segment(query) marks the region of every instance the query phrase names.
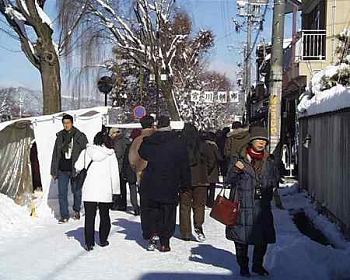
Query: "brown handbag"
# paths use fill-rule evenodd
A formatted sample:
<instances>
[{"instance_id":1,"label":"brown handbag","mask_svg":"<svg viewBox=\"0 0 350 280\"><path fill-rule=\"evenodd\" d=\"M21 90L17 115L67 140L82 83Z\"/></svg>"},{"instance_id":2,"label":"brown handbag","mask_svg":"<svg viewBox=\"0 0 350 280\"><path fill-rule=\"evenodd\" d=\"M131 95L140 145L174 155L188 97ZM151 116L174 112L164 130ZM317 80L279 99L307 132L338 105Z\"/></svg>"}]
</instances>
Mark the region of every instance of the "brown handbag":
<instances>
[{"instance_id":1,"label":"brown handbag","mask_svg":"<svg viewBox=\"0 0 350 280\"><path fill-rule=\"evenodd\" d=\"M233 200L228 199L225 195L225 188L223 187L219 194L217 196L211 211L210 216L221 223L227 226L232 226L236 225L238 220L240 209L240 205L239 201L235 199L236 197L236 191L237 187L235 187L234 193Z\"/></svg>"}]
</instances>

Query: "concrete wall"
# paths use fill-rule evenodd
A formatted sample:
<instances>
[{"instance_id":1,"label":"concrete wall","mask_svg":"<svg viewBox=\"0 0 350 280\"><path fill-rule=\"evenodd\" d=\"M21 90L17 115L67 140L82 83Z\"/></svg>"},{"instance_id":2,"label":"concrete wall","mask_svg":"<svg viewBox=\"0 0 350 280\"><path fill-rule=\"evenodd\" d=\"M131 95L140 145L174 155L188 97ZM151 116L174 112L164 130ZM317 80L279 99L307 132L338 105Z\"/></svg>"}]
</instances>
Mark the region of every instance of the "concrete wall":
<instances>
[{"instance_id":1,"label":"concrete wall","mask_svg":"<svg viewBox=\"0 0 350 280\"><path fill-rule=\"evenodd\" d=\"M342 223L348 233L350 229L350 107L349 109L333 113L330 113L299 119L299 178L301 186L307 189L309 193ZM311 138L311 142L307 149L303 144L308 134Z\"/></svg>"}]
</instances>

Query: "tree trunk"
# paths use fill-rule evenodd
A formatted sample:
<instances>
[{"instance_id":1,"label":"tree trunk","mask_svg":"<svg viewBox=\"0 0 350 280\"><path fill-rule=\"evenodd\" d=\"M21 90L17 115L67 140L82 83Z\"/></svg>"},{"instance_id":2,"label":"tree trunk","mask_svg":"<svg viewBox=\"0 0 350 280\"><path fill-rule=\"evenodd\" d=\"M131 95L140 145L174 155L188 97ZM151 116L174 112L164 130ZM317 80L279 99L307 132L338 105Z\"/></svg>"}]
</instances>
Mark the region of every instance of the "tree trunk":
<instances>
[{"instance_id":1,"label":"tree trunk","mask_svg":"<svg viewBox=\"0 0 350 280\"><path fill-rule=\"evenodd\" d=\"M61 111L61 100L60 95L61 89L60 70L60 66L57 58L56 57L55 62L51 63L45 60L41 63L41 67L40 71L42 83L43 103L43 115L56 113Z\"/></svg>"},{"instance_id":2,"label":"tree trunk","mask_svg":"<svg viewBox=\"0 0 350 280\"><path fill-rule=\"evenodd\" d=\"M161 83L162 92L164 95L165 101L167 106L168 112L172 121L179 121L181 120L176 102L174 95L173 97L172 86L172 81L169 81L168 79L168 81Z\"/></svg>"}]
</instances>

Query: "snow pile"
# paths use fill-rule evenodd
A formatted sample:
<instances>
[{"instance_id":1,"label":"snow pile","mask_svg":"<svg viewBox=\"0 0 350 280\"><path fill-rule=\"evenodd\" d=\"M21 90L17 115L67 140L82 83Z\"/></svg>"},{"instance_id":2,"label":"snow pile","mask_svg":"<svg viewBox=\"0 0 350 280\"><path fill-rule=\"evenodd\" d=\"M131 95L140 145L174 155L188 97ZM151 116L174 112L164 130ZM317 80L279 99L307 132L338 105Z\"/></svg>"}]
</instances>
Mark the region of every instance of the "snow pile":
<instances>
[{"instance_id":1,"label":"snow pile","mask_svg":"<svg viewBox=\"0 0 350 280\"><path fill-rule=\"evenodd\" d=\"M332 112L346 108L350 108L350 87L345 87L341 85L338 85L327 90L322 91L310 98L309 95L303 95L301 100L298 106L298 111L300 116L308 116L315 115L328 112Z\"/></svg>"},{"instance_id":2,"label":"snow pile","mask_svg":"<svg viewBox=\"0 0 350 280\"><path fill-rule=\"evenodd\" d=\"M308 91L302 95L298 108L299 116L307 116L336 111L342 109L350 107L350 87L348 83L349 82L350 66L343 63L337 66L333 65L327 67L313 76L312 81L312 91L313 95Z\"/></svg>"},{"instance_id":3,"label":"snow pile","mask_svg":"<svg viewBox=\"0 0 350 280\"><path fill-rule=\"evenodd\" d=\"M33 225L33 218L30 217L30 212L26 206L20 206L15 203L12 199L5 195L0 193L0 236L5 235L8 233L21 232L26 231L29 227Z\"/></svg>"},{"instance_id":4,"label":"snow pile","mask_svg":"<svg viewBox=\"0 0 350 280\"><path fill-rule=\"evenodd\" d=\"M297 183L293 185L288 186L280 190L280 194L282 197L284 207L291 210L303 210L308 217L313 223L316 228L322 232L329 241L335 248L342 249L350 249L350 244L346 241L336 225L328 220L326 217L320 214L316 210L316 205L310 203L310 199L305 191L301 191Z\"/></svg>"},{"instance_id":5,"label":"snow pile","mask_svg":"<svg viewBox=\"0 0 350 280\"><path fill-rule=\"evenodd\" d=\"M268 253L267 262L267 266L272 268L271 273L274 279L349 279L350 273L350 243L346 242L336 226L324 217L316 212L306 193L299 190L298 186L285 186L285 188L280 190L281 199L285 208L290 211L294 211L303 210L317 228L321 230L335 248L331 246L324 246L312 240L308 237L299 232L288 211L275 209L274 214L277 235L277 242L275 246L270 246L271 250Z\"/></svg>"}]
</instances>

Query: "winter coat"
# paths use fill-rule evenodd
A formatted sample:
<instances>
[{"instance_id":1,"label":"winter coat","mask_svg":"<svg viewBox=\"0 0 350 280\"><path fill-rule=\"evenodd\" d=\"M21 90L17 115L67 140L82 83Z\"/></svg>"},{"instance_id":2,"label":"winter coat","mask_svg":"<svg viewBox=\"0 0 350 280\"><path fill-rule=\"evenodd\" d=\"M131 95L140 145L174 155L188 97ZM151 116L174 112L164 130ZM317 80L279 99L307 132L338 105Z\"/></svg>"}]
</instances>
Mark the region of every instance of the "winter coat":
<instances>
[{"instance_id":1,"label":"winter coat","mask_svg":"<svg viewBox=\"0 0 350 280\"><path fill-rule=\"evenodd\" d=\"M138 182L140 182L142 171L146 168L147 164L147 161L146 161L140 157L139 153L139 149L142 143L144 138L152 135L155 131L152 127L148 129L143 129L140 136L136 137L132 143L129 152L129 162L131 167L136 173Z\"/></svg>"},{"instance_id":2,"label":"winter coat","mask_svg":"<svg viewBox=\"0 0 350 280\"><path fill-rule=\"evenodd\" d=\"M181 188L187 188L190 184L190 172L186 147L174 131L157 131L151 136L144 138L143 142L140 147L139 152L140 157L148 162L147 166L144 171L141 181L140 191L140 195L151 200L163 203L178 203L178 195Z\"/></svg>"},{"instance_id":3,"label":"winter coat","mask_svg":"<svg viewBox=\"0 0 350 280\"><path fill-rule=\"evenodd\" d=\"M192 181L191 185L192 187L199 186L209 186L209 174L214 170L215 166L215 157L211 151L209 145L204 141L202 141L199 148L200 152L200 159L198 162L194 163L188 163L190 164L191 172L191 177Z\"/></svg>"},{"instance_id":4,"label":"winter coat","mask_svg":"<svg viewBox=\"0 0 350 280\"><path fill-rule=\"evenodd\" d=\"M130 184L136 184L137 180L137 178L136 174L132 168L129 162L129 158L128 156L131 144L129 144L126 149L125 154L123 159L122 174L123 179L127 181Z\"/></svg>"},{"instance_id":5,"label":"winter coat","mask_svg":"<svg viewBox=\"0 0 350 280\"><path fill-rule=\"evenodd\" d=\"M125 153L127 149L128 145L130 145L130 140L124 137L120 137L122 138L113 139L112 142L113 146L112 148L114 149L116 157L117 157L119 169L119 173L121 174L122 170Z\"/></svg>"},{"instance_id":6,"label":"winter coat","mask_svg":"<svg viewBox=\"0 0 350 280\"><path fill-rule=\"evenodd\" d=\"M86 169L91 161L92 162L87 172L87 175L83 185L82 194L82 201L95 202L103 202L108 203L112 202L112 194L120 194L120 185L118 163L113 149L109 149L103 146L87 145L86 149L82 151L75 165L76 170L81 171L85 167Z\"/></svg>"},{"instance_id":7,"label":"winter coat","mask_svg":"<svg viewBox=\"0 0 350 280\"><path fill-rule=\"evenodd\" d=\"M73 147L71 156L72 162L72 173L74 177L76 175L76 171L74 167L74 165L78 158L81 152L81 151L85 149L88 142L87 138L86 138L85 134L76 128L75 127L76 132L73 138ZM63 154L62 152L63 142L63 136L64 130L62 130L56 134L56 139L54 148L52 156L51 167L51 175L56 177L58 176L59 164L61 158Z\"/></svg>"},{"instance_id":8,"label":"winter coat","mask_svg":"<svg viewBox=\"0 0 350 280\"><path fill-rule=\"evenodd\" d=\"M212 141L207 140L206 142L208 145L211 156L212 157L214 158L214 164L212 169L210 170L209 171L208 178L209 176L209 183L214 184L212 183L217 183L219 180L219 164L223 159L218 147L216 143Z\"/></svg>"},{"instance_id":9,"label":"winter coat","mask_svg":"<svg viewBox=\"0 0 350 280\"><path fill-rule=\"evenodd\" d=\"M232 156L237 155L239 154L242 148L248 144L250 139L249 128L237 128L239 129L234 129L230 132L228 133L226 137L227 137L225 145L224 154L226 158L231 159Z\"/></svg>"},{"instance_id":10,"label":"winter coat","mask_svg":"<svg viewBox=\"0 0 350 280\"><path fill-rule=\"evenodd\" d=\"M276 238L272 213L271 208L271 202L273 195L273 188L278 186L279 179L277 170L273 156L266 153L260 175L257 174L250 162L246 154L244 147L239 156L238 160L242 161L245 166L244 171L238 170L231 165L229 171L229 176L232 183L231 188L230 198L234 200L234 190L237 190L236 196L240 203L240 212L237 225L232 227L226 227L226 235L227 239L242 243L248 244L275 243ZM255 196L255 188L261 186L262 194L262 198L257 200Z\"/></svg>"}]
</instances>

